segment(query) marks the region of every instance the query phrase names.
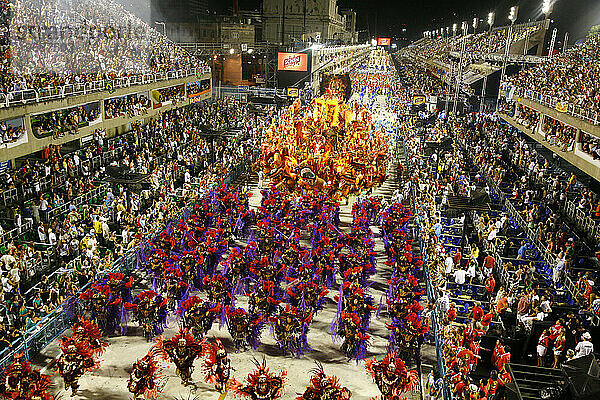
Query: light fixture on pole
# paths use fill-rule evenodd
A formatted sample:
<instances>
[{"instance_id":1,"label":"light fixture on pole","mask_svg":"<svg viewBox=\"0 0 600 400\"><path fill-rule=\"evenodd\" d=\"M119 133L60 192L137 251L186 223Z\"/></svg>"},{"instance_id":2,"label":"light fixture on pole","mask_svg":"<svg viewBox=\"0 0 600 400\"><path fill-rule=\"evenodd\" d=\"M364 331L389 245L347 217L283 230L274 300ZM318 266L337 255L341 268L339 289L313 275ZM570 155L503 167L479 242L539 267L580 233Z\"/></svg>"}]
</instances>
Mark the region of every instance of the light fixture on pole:
<instances>
[{"instance_id":1,"label":"light fixture on pole","mask_svg":"<svg viewBox=\"0 0 600 400\"><path fill-rule=\"evenodd\" d=\"M543 0L542 7L542 12L545 16L546 19L548 19L553 9L554 0Z\"/></svg>"},{"instance_id":2,"label":"light fixture on pole","mask_svg":"<svg viewBox=\"0 0 600 400\"><path fill-rule=\"evenodd\" d=\"M514 23L517 19L519 8L519 6L512 6L510 10L510 12L508 18L511 22L511 24L515 24Z\"/></svg>"},{"instance_id":3,"label":"light fixture on pole","mask_svg":"<svg viewBox=\"0 0 600 400\"><path fill-rule=\"evenodd\" d=\"M472 27L473 25L474 33L476 33L479 21L478 17L474 17L473 20Z\"/></svg>"},{"instance_id":4,"label":"light fixture on pole","mask_svg":"<svg viewBox=\"0 0 600 400\"><path fill-rule=\"evenodd\" d=\"M519 6L514 6L510 8L510 13L508 17L512 24L509 27L506 39L505 47L500 79L500 85L503 86L505 76L508 59L510 52L511 45L513 41L513 25L517 18L518 14ZM498 109L499 101L496 105L496 110ZM500 91L499 96L500 98Z\"/></svg>"},{"instance_id":5,"label":"light fixture on pole","mask_svg":"<svg viewBox=\"0 0 600 400\"><path fill-rule=\"evenodd\" d=\"M495 13L493 12L489 12L487 22L490 28L490 30L494 23Z\"/></svg>"}]
</instances>

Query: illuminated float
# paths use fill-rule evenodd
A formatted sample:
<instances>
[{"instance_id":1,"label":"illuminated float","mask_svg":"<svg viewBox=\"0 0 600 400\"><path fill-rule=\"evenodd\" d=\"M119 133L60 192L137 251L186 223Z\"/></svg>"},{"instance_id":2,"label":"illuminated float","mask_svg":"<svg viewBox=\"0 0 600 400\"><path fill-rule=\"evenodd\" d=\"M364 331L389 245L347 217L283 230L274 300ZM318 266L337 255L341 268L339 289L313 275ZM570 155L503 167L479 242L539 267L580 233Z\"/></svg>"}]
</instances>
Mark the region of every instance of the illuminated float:
<instances>
[{"instance_id":1,"label":"illuminated float","mask_svg":"<svg viewBox=\"0 0 600 400\"><path fill-rule=\"evenodd\" d=\"M321 96L317 98L308 106L303 106L298 99L289 107L278 123L270 127L262 144L262 154L259 161L261 167L273 185L279 189L298 194L302 192L316 191L325 193L335 199L345 198L358 194L382 183L386 178L386 171L388 160L388 134L382 129L376 129L371 112L357 103L351 109L346 105L352 91L349 75L333 75L324 78L321 85Z\"/></svg>"}]
</instances>

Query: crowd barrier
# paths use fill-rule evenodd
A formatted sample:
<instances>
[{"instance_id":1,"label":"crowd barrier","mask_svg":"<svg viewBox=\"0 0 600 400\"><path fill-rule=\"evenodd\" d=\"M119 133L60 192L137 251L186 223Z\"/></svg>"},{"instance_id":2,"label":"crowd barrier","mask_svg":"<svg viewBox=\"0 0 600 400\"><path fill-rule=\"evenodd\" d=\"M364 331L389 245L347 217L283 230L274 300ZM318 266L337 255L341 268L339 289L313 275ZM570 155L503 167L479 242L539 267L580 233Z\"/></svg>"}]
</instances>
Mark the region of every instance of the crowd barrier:
<instances>
[{"instance_id":1,"label":"crowd barrier","mask_svg":"<svg viewBox=\"0 0 600 400\"><path fill-rule=\"evenodd\" d=\"M11 363L14 358L15 354L23 353L27 359L36 355L63 332L70 327L73 320L73 316L68 314L65 309L74 299L73 295L61 304L58 308L47 315L34 326L24 332L21 339L13 342L12 347L6 349L0 353L0 370L2 370ZM133 249L114 262L110 268L97 274L96 279L98 279L110 272L115 272L120 271L125 273L133 269L136 261L136 251ZM81 288L80 292L84 291L93 284L91 282Z\"/></svg>"},{"instance_id":2,"label":"crowd barrier","mask_svg":"<svg viewBox=\"0 0 600 400\"><path fill-rule=\"evenodd\" d=\"M29 220L25 220L21 225L15 228L0 234L0 246L4 246L10 241L20 237L26 232L32 229L33 225L33 221Z\"/></svg>"},{"instance_id":3,"label":"crowd barrier","mask_svg":"<svg viewBox=\"0 0 600 400\"><path fill-rule=\"evenodd\" d=\"M0 93L0 108L16 106L31 103L36 103L65 98L70 96L79 95L83 95L101 91L119 89L138 85L155 83L168 80L179 79L202 74L210 73L210 66L196 68L158 73L152 73L112 79L106 79L88 82L60 85L62 86L33 89L26 89L4 93Z\"/></svg>"},{"instance_id":4,"label":"crowd barrier","mask_svg":"<svg viewBox=\"0 0 600 400\"><path fill-rule=\"evenodd\" d=\"M76 207L81 205L85 203L89 203L93 199L98 199L105 194L106 194L109 188L109 184L103 183L98 187L86 192L82 195L74 198L74 199L57 207L50 209L46 214L45 219L49 221L50 220L54 220L58 217L68 213L71 205Z\"/></svg>"},{"instance_id":5,"label":"crowd barrier","mask_svg":"<svg viewBox=\"0 0 600 400\"><path fill-rule=\"evenodd\" d=\"M436 292L431 280L430 272L428 262L427 244L423 240L421 234L419 225L417 223L414 230L414 236L419 244L422 260L422 264L425 280L426 292L429 302L436 303L436 307L433 309L430 320L430 330L434 335L438 371L441 377L445 377L446 369L445 361L442 350L443 345L437 333L439 324L439 312L436 301L439 296ZM412 176L412 164L408 155L405 141L403 141L403 147L405 166L407 172ZM413 207L413 216L418 214L418 208L424 205L417 203L414 185L411 189L411 200ZM444 378L442 391L444 400L452 400L452 393Z\"/></svg>"},{"instance_id":6,"label":"crowd barrier","mask_svg":"<svg viewBox=\"0 0 600 400\"><path fill-rule=\"evenodd\" d=\"M213 94L215 99L218 99L231 96L244 96L251 95L261 97L286 96L284 89L264 88L249 86L213 86Z\"/></svg>"}]
</instances>

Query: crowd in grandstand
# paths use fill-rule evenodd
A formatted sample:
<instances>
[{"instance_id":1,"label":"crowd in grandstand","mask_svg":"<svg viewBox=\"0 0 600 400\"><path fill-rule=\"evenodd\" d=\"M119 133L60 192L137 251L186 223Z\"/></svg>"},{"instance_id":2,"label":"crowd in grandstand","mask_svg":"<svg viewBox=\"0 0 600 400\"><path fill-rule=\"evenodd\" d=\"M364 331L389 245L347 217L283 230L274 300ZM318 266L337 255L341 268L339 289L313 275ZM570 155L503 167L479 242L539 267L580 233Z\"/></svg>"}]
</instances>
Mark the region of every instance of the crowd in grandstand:
<instances>
[{"instance_id":1,"label":"crowd in grandstand","mask_svg":"<svg viewBox=\"0 0 600 400\"><path fill-rule=\"evenodd\" d=\"M600 159L600 139L588 134L583 133L581 137L582 151L583 151L593 157L594 161Z\"/></svg>"},{"instance_id":2,"label":"crowd in grandstand","mask_svg":"<svg viewBox=\"0 0 600 400\"><path fill-rule=\"evenodd\" d=\"M492 54L501 52L505 48L509 31L509 27L502 27L491 29L493 30L478 33L462 35L460 27L457 32L445 31L434 37L427 37L418 42L414 46L409 47L409 51L413 54L428 60L439 60L444 62L448 62L449 52L454 51L459 52L464 41L466 53L471 54L477 53L484 54ZM518 25L513 27L511 45L522 41L536 34L543 27L539 24L532 25Z\"/></svg>"},{"instance_id":3,"label":"crowd in grandstand","mask_svg":"<svg viewBox=\"0 0 600 400\"><path fill-rule=\"evenodd\" d=\"M541 175L540 183L550 180L547 162L543 171L539 169L532 152L523 141L516 140L516 134L493 118L455 120L446 131L456 139L453 150L441 159L423 156L423 144L431 137L415 129L406 129L410 156L417 160L412 181L417 182L416 203L421 204L419 218L427 249L430 280L435 289L438 315L438 333L442 340L446 371L446 382L457 397L486 398L505 391L504 385L511 380L507 367L516 338L540 333L534 329L536 321L550 321L551 327L541 334L534 358L536 365L557 368L560 362L589 354L592 348L591 336L584 326L590 324L586 317L571 313L561 314L553 309L555 303L564 301L559 291L566 274L571 274L581 255L575 254L584 247L561 220L559 209L542 211L551 213L537 222L526 217L527 224L540 224L541 235L557 257L557 265L543 268L531 242L518 233L520 228L510 214L478 212L472 218L478 234L472 237L462 235L463 241L450 238L460 235L465 223L465 215L450 218L445 215L448 196L461 193L461 187L485 185L486 176L493 180L493 176L508 177L511 161L524 167L522 179L512 192L501 183L492 187L502 187L526 216L530 207L543 210L542 203L554 208L552 198L563 192L564 188L553 189L547 198L532 185ZM583 289L576 295L586 309L596 297ZM491 363L492 373L483 379L475 371L480 362ZM501 338L494 343L482 344L488 332ZM590 277L584 274L578 280L582 287L589 285ZM511 315L516 315L517 326L512 326ZM520 353L526 350L517 348L518 357L528 357Z\"/></svg>"},{"instance_id":4,"label":"crowd in grandstand","mask_svg":"<svg viewBox=\"0 0 600 400\"><path fill-rule=\"evenodd\" d=\"M539 151L532 138L500 118L507 115L565 153L576 150L576 129L517 102L499 99L497 114L476 113L459 116L417 109L427 97L445 93L438 71L423 67L408 52L395 59L396 75L390 62L373 66L372 57L352 73L357 106L376 107L377 97L385 97L394 130L400 117L398 140L404 142L393 151L398 170L398 186L391 200L407 205L405 223L410 230L395 229L412 263L426 266L417 273L400 275L418 291L418 280L426 284L427 305L421 306L419 293L411 304L394 305L426 327L430 321L442 358L429 383L431 393L439 396L443 385L458 399L502 399L511 380L510 362L558 369L561 363L593 353L592 328L600 323L600 296L596 284L600 239L583 218L572 218L572 206L589 220L600 221L600 196L582 183L571 169L566 171L545 151ZM125 254L140 250L142 242L158 237L151 250L170 263L161 246L171 251L176 235L166 234L169 221L203 193L240 169L249 172L264 134L278 115L276 107L265 107L262 113L252 112L248 103L231 99L195 103L160 114L148 121L133 123L130 131L110 137L99 128L81 148L68 152L59 146L50 146L39 155L29 155L2 173L0 239L0 349L16 349L26 332L63 306ZM0 8L0 91L47 90L56 86L193 68L203 65L110 0L67 2L75 12L56 0L22 0L12 5L5 1ZM599 34L538 66L524 69L508 82L584 107L600 111ZM410 52L425 58L443 60L465 40L468 52L500 53L507 40L508 27L478 34L421 40ZM98 120L101 107L85 105L31 117L33 135L60 137ZM105 119L145 115L152 104L146 93L103 100ZM24 134L24 126L0 122L0 143L14 142ZM580 132L581 149L595 160L600 158L600 139ZM179 102L185 95L184 85L152 92L154 100ZM48 27L70 27L81 36L58 41L44 29L36 28L43 19ZM194 210L194 223L218 208L217 194ZM538 25L515 27L512 44L536 33ZM361 199L352 210L374 219L384 218L380 213L362 210L373 199ZM371 244L372 231L352 229L356 242ZM241 217L220 231L233 236L243 223ZM144 179L146 189L121 181L127 177ZM284 279L298 283L303 264ZM364 264L343 274L357 280ZM223 199L229 196L247 208L247 201L224 190ZM358 283L342 284L337 301L344 302L344 291ZM266 201L260 211L273 207L273 221L281 210ZM477 195L485 199L485 207L471 204ZM375 250L363 253L375 267ZM266 222L255 231L274 232ZM377 308L375 301L364 306L369 314ZM206 242L215 255L220 244ZM196 231L213 232L208 223ZM269 162L277 163L282 154L276 153ZM269 279L281 282L275 269ZM410 253L418 247L422 260ZM267 267L259 266L256 273L267 273ZM325 54L322 63L338 56ZM403 267L390 259L386 266ZM287 220L276 227L288 230ZM306 169L301 179L312 179ZM258 173L260 189L265 175ZM306 307L304 295L297 306ZM368 336L358 329L365 344ZM151 258L142 262L154 267ZM274 168L273 176L285 168Z\"/></svg>"},{"instance_id":5,"label":"crowd in grandstand","mask_svg":"<svg viewBox=\"0 0 600 400\"><path fill-rule=\"evenodd\" d=\"M150 100L143 94L134 94L126 96L108 99L104 101L105 118L108 119L114 118L125 115L130 118L147 113L147 111L151 104Z\"/></svg>"},{"instance_id":6,"label":"crowd in grandstand","mask_svg":"<svg viewBox=\"0 0 600 400\"><path fill-rule=\"evenodd\" d=\"M572 204L586 216L595 219L600 217L600 197L581 183L573 173L562 171L551 158L536 149L527 136L494 116L481 114L452 120L422 121L416 126L414 117L406 118L403 127L408 154L407 163L413 167L411 179L404 182L401 198L415 197L416 210L429 267L429 281L434 291L432 298L436 300L437 326L444 357L444 380L456 398L503 398L506 384L512 380L507 365L512 362L555 368L565 361L590 354L595 350L590 329L598 324L600 300L596 288L596 257L599 240L582 221L573 217L567 204ZM568 152L575 148L575 130L546 116L544 126L540 126L540 113L520 104L501 99L497 107L501 113L515 118L516 122L530 129L544 132L546 141ZM449 216L447 212L451 197L471 195L478 188L484 188L494 201L505 200L511 205L492 212L478 211ZM419 74L420 68L404 63L405 75L419 76L428 82L405 88L405 92L413 94L428 84L439 85L431 74ZM452 149L431 154L424 151L427 143L439 143L449 136L455 140ZM582 133L582 150L595 155L598 145L593 136ZM431 378L431 393L438 393L436 380ZM468 234L467 227L471 223L476 234ZM489 336L500 338L490 343ZM482 362L488 366L477 369Z\"/></svg>"},{"instance_id":7,"label":"crowd in grandstand","mask_svg":"<svg viewBox=\"0 0 600 400\"><path fill-rule=\"evenodd\" d=\"M77 133L78 129L96 120L100 117L100 110L98 105L94 106L83 105L67 109L54 111L49 113L38 115L32 117L32 129L35 135L39 137L51 134L55 138L68 134L73 134Z\"/></svg>"},{"instance_id":8,"label":"crowd in grandstand","mask_svg":"<svg viewBox=\"0 0 600 400\"><path fill-rule=\"evenodd\" d=\"M0 145L14 142L24 135L25 130L22 123L14 126L9 122L3 120L0 124Z\"/></svg>"},{"instance_id":9,"label":"crowd in grandstand","mask_svg":"<svg viewBox=\"0 0 600 400\"><path fill-rule=\"evenodd\" d=\"M593 34L582 43L550 59L539 65L521 70L519 74L506 80L511 83L524 89L532 90L541 94L549 96L563 102L574 104L595 111L600 110L600 55L599 51L600 43L600 34Z\"/></svg>"},{"instance_id":10,"label":"crowd in grandstand","mask_svg":"<svg viewBox=\"0 0 600 400\"><path fill-rule=\"evenodd\" d=\"M198 194L198 190L222 179L240 163L250 161L258 145L264 124L253 124L245 105L233 100L210 103L194 103L187 107L162 114L161 118L144 125L136 125L131 133L107 141L102 131L95 132L93 142L83 149L64 155L55 147L48 148L43 161L26 161L19 169L5 172L4 189L23 188L24 205L13 210L15 225L20 227L29 219L33 224L28 232L23 229L24 241L6 240L2 246L2 261L5 267L0 294L8 305L2 317L6 324L0 327L0 338L4 336L6 345L51 312L65 300L126 252L177 212L182 204L181 199L190 199ZM115 168L119 171L149 175L151 189L139 192L120 185L109 185L88 203L78 206L72 200L102 186L107 176L106 168ZM39 275L27 261L39 259L40 249L53 257L45 272L59 271L45 276L41 282L34 284ZM206 142L201 127L220 130L234 128L238 131L234 137ZM119 154L112 161L92 167L90 162L92 158L114 150ZM47 177L61 183L42 193L39 180ZM59 213L52 213L66 203L69 207Z\"/></svg>"},{"instance_id":11,"label":"crowd in grandstand","mask_svg":"<svg viewBox=\"0 0 600 400\"><path fill-rule=\"evenodd\" d=\"M66 3L56 0L24 0L13 4L3 0L1 6L3 39L1 43L0 91L6 93L23 90L34 89L42 93L58 86L79 84L99 80L108 80L145 74L162 73L200 67L205 69L205 64L190 55L112 0L102 0L92 3L81 0Z\"/></svg>"}]
</instances>

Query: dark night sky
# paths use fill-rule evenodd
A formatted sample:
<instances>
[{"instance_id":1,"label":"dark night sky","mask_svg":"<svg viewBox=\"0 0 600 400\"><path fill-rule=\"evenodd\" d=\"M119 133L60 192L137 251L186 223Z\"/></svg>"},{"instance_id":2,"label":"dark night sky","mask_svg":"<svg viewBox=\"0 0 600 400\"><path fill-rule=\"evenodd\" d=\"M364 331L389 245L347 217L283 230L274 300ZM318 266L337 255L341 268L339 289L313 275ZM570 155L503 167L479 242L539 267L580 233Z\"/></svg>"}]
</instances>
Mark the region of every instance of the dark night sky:
<instances>
[{"instance_id":1,"label":"dark night sky","mask_svg":"<svg viewBox=\"0 0 600 400\"><path fill-rule=\"evenodd\" d=\"M384 0L338 0L339 8L352 8L359 13L359 30L367 29L372 36L398 36L405 23L409 39L415 39L421 36L423 31L450 26L455 22L460 26L460 22L465 20L471 23L475 15L484 20L483 24L487 23L487 15L491 10L496 12L496 26L508 24L508 13L511 6L519 4L520 8L517 22L540 19L542 0ZM565 31L569 32L571 45L577 39L585 36L591 25L600 24L600 0L556 0L551 18L555 21L555 25L559 30L559 37L561 41ZM260 4L259 0L240 0L240 8L245 9L257 9Z\"/></svg>"}]
</instances>

